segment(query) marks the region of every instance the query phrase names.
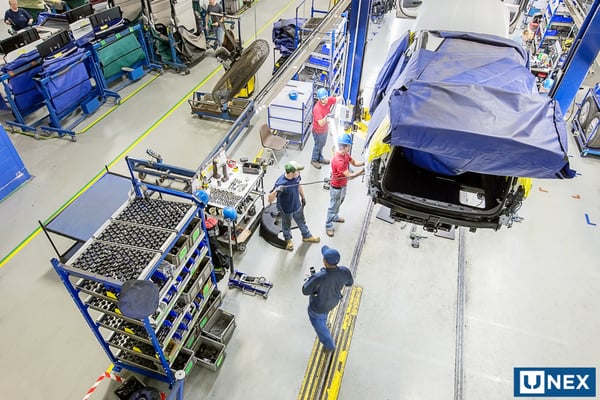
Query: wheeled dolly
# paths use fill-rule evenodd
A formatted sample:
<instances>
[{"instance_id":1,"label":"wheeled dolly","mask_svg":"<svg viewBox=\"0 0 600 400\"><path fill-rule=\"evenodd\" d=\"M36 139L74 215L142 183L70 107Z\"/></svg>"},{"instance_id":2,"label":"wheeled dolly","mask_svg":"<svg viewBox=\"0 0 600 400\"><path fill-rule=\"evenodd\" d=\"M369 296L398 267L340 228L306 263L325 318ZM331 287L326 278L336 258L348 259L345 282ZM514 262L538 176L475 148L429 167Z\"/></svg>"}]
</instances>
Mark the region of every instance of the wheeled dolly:
<instances>
[{"instance_id":1,"label":"wheeled dolly","mask_svg":"<svg viewBox=\"0 0 600 400\"><path fill-rule=\"evenodd\" d=\"M266 299L270 290L274 285L264 277L259 277L249 276L242 272L235 269L233 273L230 277L228 283L228 288L237 288L250 295L254 295L258 294Z\"/></svg>"}]
</instances>

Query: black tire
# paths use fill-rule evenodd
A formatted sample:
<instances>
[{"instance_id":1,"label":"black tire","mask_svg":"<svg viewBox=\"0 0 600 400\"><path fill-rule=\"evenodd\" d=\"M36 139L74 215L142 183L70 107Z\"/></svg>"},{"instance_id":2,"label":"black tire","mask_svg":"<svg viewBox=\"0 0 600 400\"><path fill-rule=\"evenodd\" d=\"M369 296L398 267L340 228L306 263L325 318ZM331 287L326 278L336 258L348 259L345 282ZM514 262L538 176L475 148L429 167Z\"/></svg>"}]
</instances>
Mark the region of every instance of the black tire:
<instances>
[{"instance_id":1,"label":"black tire","mask_svg":"<svg viewBox=\"0 0 600 400\"><path fill-rule=\"evenodd\" d=\"M589 119L588 124L585 130L586 146L590 148L599 149L600 147L600 112L593 114Z\"/></svg>"},{"instance_id":2,"label":"black tire","mask_svg":"<svg viewBox=\"0 0 600 400\"><path fill-rule=\"evenodd\" d=\"M583 131L586 131L588 125L590 121L592 116L593 116L599 111L597 107L596 103L593 97L593 94L591 94L585 98L580 108L578 117L578 121Z\"/></svg>"}]
</instances>

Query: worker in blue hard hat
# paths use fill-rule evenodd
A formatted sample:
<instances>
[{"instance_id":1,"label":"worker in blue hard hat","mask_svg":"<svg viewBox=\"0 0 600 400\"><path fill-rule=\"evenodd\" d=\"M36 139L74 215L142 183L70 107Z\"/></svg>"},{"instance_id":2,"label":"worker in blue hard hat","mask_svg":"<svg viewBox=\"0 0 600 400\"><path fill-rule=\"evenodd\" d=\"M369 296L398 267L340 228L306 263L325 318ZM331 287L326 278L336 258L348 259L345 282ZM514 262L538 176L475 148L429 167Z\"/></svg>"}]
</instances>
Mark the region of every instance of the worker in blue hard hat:
<instances>
[{"instance_id":1,"label":"worker in blue hard hat","mask_svg":"<svg viewBox=\"0 0 600 400\"><path fill-rule=\"evenodd\" d=\"M313 115L312 130L314 141L314 146L311 158L311 165L317 169L321 169L321 164L328 164L331 162L323 156L323 149L327 141L328 128L327 121L327 116L331 113L333 106L337 103L341 103L343 99L342 97L329 96L328 91L324 88L319 88L317 91L317 101L313 108Z\"/></svg>"},{"instance_id":2,"label":"worker in blue hard hat","mask_svg":"<svg viewBox=\"0 0 600 400\"><path fill-rule=\"evenodd\" d=\"M334 237L334 222L342 223L346 220L338 214L341 205L345 198L347 184L348 180L364 174L365 170L364 167L356 171L350 171L350 165L357 167L364 166L365 163L354 160L350 154L351 147L353 142L350 134L342 134L338 139L337 151L331 162L330 200L329 207L327 211L326 224L326 232L328 236Z\"/></svg>"}]
</instances>

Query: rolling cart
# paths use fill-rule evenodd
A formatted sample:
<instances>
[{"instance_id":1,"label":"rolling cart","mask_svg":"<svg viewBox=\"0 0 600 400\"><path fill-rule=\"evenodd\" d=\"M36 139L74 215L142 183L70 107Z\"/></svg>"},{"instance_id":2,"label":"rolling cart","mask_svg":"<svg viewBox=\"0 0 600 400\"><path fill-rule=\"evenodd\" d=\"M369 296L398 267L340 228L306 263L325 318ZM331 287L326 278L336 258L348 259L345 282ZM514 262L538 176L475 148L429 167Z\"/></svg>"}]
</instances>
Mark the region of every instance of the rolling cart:
<instances>
[{"instance_id":1,"label":"rolling cart","mask_svg":"<svg viewBox=\"0 0 600 400\"><path fill-rule=\"evenodd\" d=\"M265 171L262 167L249 169L235 165L229 159L229 163L216 161L212 167L213 175L209 178L207 191L210 197L206 210L207 215L215 217L219 220L224 221L223 211L229 206L236 210L237 216L232 223L232 228L227 231L225 235L217 238L223 244L232 244L235 249L241 251L245 250L247 242L260 223L260 216L265 205L264 200L263 178Z\"/></svg>"},{"instance_id":2,"label":"rolling cart","mask_svg":"<svg viewBox=\"0 0 600 400\"><path fill-rule=\"evenodd\" d=\"M112 179L101 179L102 187L92 186L90 196L87 191L46 226L42 226L47 236L52 232L77 241L76 245L61 254L51 240L58 255L51 263L89 327L117 371L124 369L167 383L172 387L177 384L177 372L183 370L187 375L196 364L216 371L223 361L225 345L201 336L202 328L217 310L222 300L216 283L204 219L204 202L191 194L142 182L136 178L130 180L114 174L106 174ZM121 311L120 296L125 283L133 280L151 282L158 290L158 306L148 317L142 318ZM91 223L84 218L73 220L74 216L83 215L91 206L101 217L92 216ZM114 211L114 206L124 198L124 203ZM105 197L119 197L112 202Z\"/></svg>"}]
</instances>

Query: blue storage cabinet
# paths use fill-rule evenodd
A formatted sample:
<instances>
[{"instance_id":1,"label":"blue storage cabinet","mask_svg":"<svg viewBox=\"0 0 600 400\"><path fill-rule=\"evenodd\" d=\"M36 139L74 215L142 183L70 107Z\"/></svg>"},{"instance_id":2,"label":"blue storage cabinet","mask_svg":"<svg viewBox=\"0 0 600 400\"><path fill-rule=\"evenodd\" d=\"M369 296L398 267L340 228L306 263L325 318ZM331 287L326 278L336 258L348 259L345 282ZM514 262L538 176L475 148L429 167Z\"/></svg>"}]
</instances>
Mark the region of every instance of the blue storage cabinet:
<instances>
[{"instance_id":1,"label":"blue storage cabinet","mask_svg":"<svg viewBox=\"0 0 600 400\"><path fill-rule=\"evenodd\" d=\"M1 124L0 127L0 201L2 200L15 190L22 184L28 181L31 177L24 165L21 159Z\"/></svg>"}]
</instances>

